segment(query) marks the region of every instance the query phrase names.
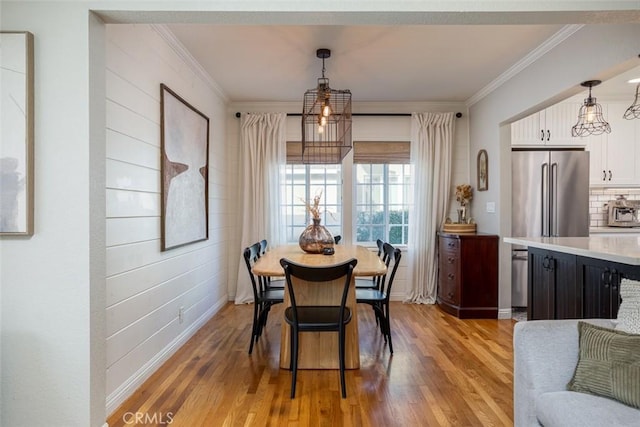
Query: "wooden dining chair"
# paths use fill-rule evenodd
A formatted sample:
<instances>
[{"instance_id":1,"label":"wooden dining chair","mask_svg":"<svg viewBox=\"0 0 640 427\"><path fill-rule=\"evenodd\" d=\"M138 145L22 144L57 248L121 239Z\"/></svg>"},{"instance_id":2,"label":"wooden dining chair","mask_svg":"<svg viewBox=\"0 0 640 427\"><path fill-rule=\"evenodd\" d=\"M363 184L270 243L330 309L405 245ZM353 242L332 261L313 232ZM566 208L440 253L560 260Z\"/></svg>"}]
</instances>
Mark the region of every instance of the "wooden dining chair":
<instances>
[{"instance_id":1,"label":"wooden dining chair","mask_svg":"<svg viewBox=\"0 0 640 427\"><path fill-rule=\"evenodd\" d=\"M266 323L270 309L273 305L284 302L284 289L269 289L266 285L266 278L257 276L253 273L252 269L259 257L260 249L260 241L244 249L243 254L250 278L254 297L254 304L251 340L249 350L251 355L254 344L259 338Z\"/></svg>"},{"instance_id":2,"label":"wooden dining chair","mask_svg":"<svg viewBox=\"0 0 640 427\"><path fill-rule=\"evenodd\" d=\"M357 277L355 280L355 285L356 289L379 289L380 284L381 276L373 276L369 277ZM384 241L378 238L376 242L378 249L377 256L381 258L384 263L385 261L385 254L383 250Z\"/></svg>"},{"instance_id":3,"label":"wooden dining chair","mask_svg":"<svg viewBox=\"0 0 640 427\"><path fill-rule=\"evenodd\" d=\"M342 398L346 398L345 367L345 327L352 319L352 311L346 304L348 292L354 267L358 261L354 258L340 264L323 267L314 267L304 266L283 258L280 262L284 269L287 289L289 296L290 306L285 309L284 314L285 321L291 326L290 343L290 368L292 372L291 398L295 398L298 358L299 334L305 332L338 332L339 364L340 378ZM326 286L332 282L342 286L341 292L326 296L327 300L321 305L299 305L296 296L296 288L307 286Z\"/></svg>"},{"instance_id":4,"label":"wooden dining chair","mask_svg":"<svg viewBox=\"0 0 640 427\"><path fill-rule=\"evenodd\" d=\"M391 290L401 257L401 250L388 243L384 243L383 248L387 269L387 273L381 277L379 283L380 289L356 289L356 302L370 305L373 309L376 317L376 321L379 326L384 337L389 346L390 353L393 354L393 349L390 325L390 313L389 306Z\"/></svg>"}]
</instances>

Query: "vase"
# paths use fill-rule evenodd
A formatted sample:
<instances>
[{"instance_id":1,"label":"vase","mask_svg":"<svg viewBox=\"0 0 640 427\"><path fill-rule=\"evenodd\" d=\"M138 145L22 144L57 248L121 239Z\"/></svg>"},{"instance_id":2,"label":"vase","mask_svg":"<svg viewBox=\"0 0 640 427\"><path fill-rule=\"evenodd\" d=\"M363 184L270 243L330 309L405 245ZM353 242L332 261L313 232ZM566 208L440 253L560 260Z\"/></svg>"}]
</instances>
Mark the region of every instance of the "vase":
<instances>
[{"instance_id":1,"label":"vase","mask_svg":"<svg viewBox=\"0 0 640 427\"><path fill-rule=\"evenodd\" d=\"M466 212L466 207L462 206L457 209L458 220L457 223L459 224L463 224L467 223Z\"/></svg>"},{"instance_id":2,"label":"vase","mask_svg":"<svg viewBox=\"0 0 640 427\"><path fill-rule=\"evenodd\" d=\"M320 218L313 218L312 224L308 225L299 237L299 245L302 250L308 253L322 253L325 248L334 248L334 239L332 235L324 226L320 224Z\"/></svg>"}]
</instances>

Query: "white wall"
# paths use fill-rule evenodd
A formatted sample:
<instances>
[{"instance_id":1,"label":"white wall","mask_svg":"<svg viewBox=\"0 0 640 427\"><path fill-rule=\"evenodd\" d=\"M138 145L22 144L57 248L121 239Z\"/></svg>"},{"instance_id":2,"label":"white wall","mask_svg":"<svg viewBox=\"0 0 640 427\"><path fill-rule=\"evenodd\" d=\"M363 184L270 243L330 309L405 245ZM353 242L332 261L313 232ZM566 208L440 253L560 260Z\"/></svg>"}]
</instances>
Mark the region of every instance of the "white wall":
<instances>
[{"instance_id":1,"label":"white wall","mask_svg":"<svg viewBox=\"0 0 640 427\"><path fill-rule=\"evenodd\" d=\"M455 201L455 184L470 183L469 170L469 159L468 118L465 106L461 103L360 103L354 101L353 113L400 113L423 112L463 112L462 118L455 118L455 130L452 165L452 183L450 205L450 216L454 218L457 205ZM411 141L411 117L399 117L387 116L379 117L353 116L352 136L354 141ZM302 104L294 103L236 103L229 106L229 141L231 146L239 146L239 119L235 118L235 112L299 112ZM349 152L343 163L343 214L346 219L354 216L350 202L353 198L353 180L351 162L353 153ZM395 300L404 300L407 287L407 264L406 247L401 247L405 252L394 281L391 298ZM300 116L288 116L287 121L287 140L300 141ZM344 226L343 237L345 243L353 243L353 230ZM230 258L235 258L235 269L238 266L240 249L232 253ZM230 279L230 294L232 298L235 294L235 283ZM377 247L372 247L371 251L377 251Z\"/></svg>"},{"instance_id":2,"label":"white wall","mask_svg":"<svg viewBox=\"0 0 640 427\"><path fill-rule=\"evenodd\" d=\"M96 364L104 367L104 247L92 246L92 240L104 242L104 212L97 213L104 204L104 185L99 182L104 175L104 155L101 163L91 162L104 150L92 144L104 144L104 107L93 102L100 92L100 85L93 89L91 78L99 79L103 40L99 22L88 14L86 7L70 3L2 2L1 29L29 31L34 34L35 156L35 235L27 239L0 239L1 336L2 342L2 412L0 422L3 426L98 426L105 422L104 368L95 370Z\"/></svg>"},{"instance_id":3,"label":"white wall","mask_svg":"<svg viewBox=\"0 0 640 427\"><path fill-rule=\"evenodd\" d=\"M234 204L229 198L228 186L230 169L226 161L227 151L224 100L198 71L198 66L183 58L184 54L172 44L171 36L163 28L146 25L107 25L106 62L106 313L107 413L111 412L227 301L228 255L230 228L227 224ZM165 84L210 119L209 212L209 240L160 252L161 177L160 173L161 149L160 126L160 82ZM184 320L180 323L179 312L181 306L184 310Z\"/></svg>"}]
</instances>

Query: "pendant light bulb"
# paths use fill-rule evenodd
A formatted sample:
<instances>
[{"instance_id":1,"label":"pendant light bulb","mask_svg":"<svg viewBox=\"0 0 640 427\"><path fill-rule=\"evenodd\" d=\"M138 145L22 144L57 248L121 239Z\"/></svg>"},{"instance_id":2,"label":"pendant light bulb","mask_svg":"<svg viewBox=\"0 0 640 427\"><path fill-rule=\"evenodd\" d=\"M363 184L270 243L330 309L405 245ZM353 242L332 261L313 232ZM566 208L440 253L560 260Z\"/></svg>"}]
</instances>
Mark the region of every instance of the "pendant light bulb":
<instances>
[{"instance_id":1,"label":"pendant light bulb","mask_svg":"<svg viewBox=\"0 0 640 427\"><path fill-rule=\"evenodd\" d=\"M324 104L322 108L322 115L325 117L329 117L331 113L331 109L328 103L326 104Z\"/></svg>"}]
</instances>

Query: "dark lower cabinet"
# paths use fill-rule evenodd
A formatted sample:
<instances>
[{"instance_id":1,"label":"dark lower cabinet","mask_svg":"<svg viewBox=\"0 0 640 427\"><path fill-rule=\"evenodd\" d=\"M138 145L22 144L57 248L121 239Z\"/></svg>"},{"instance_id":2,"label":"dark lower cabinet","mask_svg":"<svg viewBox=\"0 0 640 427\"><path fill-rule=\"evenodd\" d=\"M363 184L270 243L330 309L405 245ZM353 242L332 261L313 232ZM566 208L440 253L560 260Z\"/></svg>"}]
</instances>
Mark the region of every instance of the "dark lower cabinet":
<instances>
[{"instance_id":1,"label":"dark lower cabinet","mask_svg":"<svg viewBox=\"0 0 640 427\"><path fill-rule=\"evenodd\" d=\"M528 310L528 320L547 319L592 318L616 318L620 303L619 286L623 277L640 281L640 267L603 260L529 247L528 294L529 301Z\"/></svg>"},{"instance_id":2,"label":"dark lower cabinet","mask_svg":"<svg viewBox=\"0 0 640 427\"><path fill-rule=\"evenodd\" d=\"M460 318L497 318L498 308L498 253L499 237L495 235L439 233L439 254L437 303L444 311Z\"/></svg>"},{"instance_id":3,"label":"dark lower cabinet","mask_svg":"<svg viewBox=\"0 0 640 427\"><path fill-rule=\"evenodd\" d=\"M640 276L640 267L623 264L597 259L586 257L578 257L578 280L583 284L584 294L584 318L615 318L621 301L619 291L620 282L624 278L639 280Z\"/></svg>"},{"instance_id":4,"label":"dark lower cabinet","mask_svg":"<svg viewBox=\"0 0 640 427\"><path fill-rule=\"evenodd\" d=\"M582 318L582 290L576 278L576 256L552 251L529 248L529 277L528 282L529 290L528 319L559 319Z\"/></svg>"}]
</instances>

